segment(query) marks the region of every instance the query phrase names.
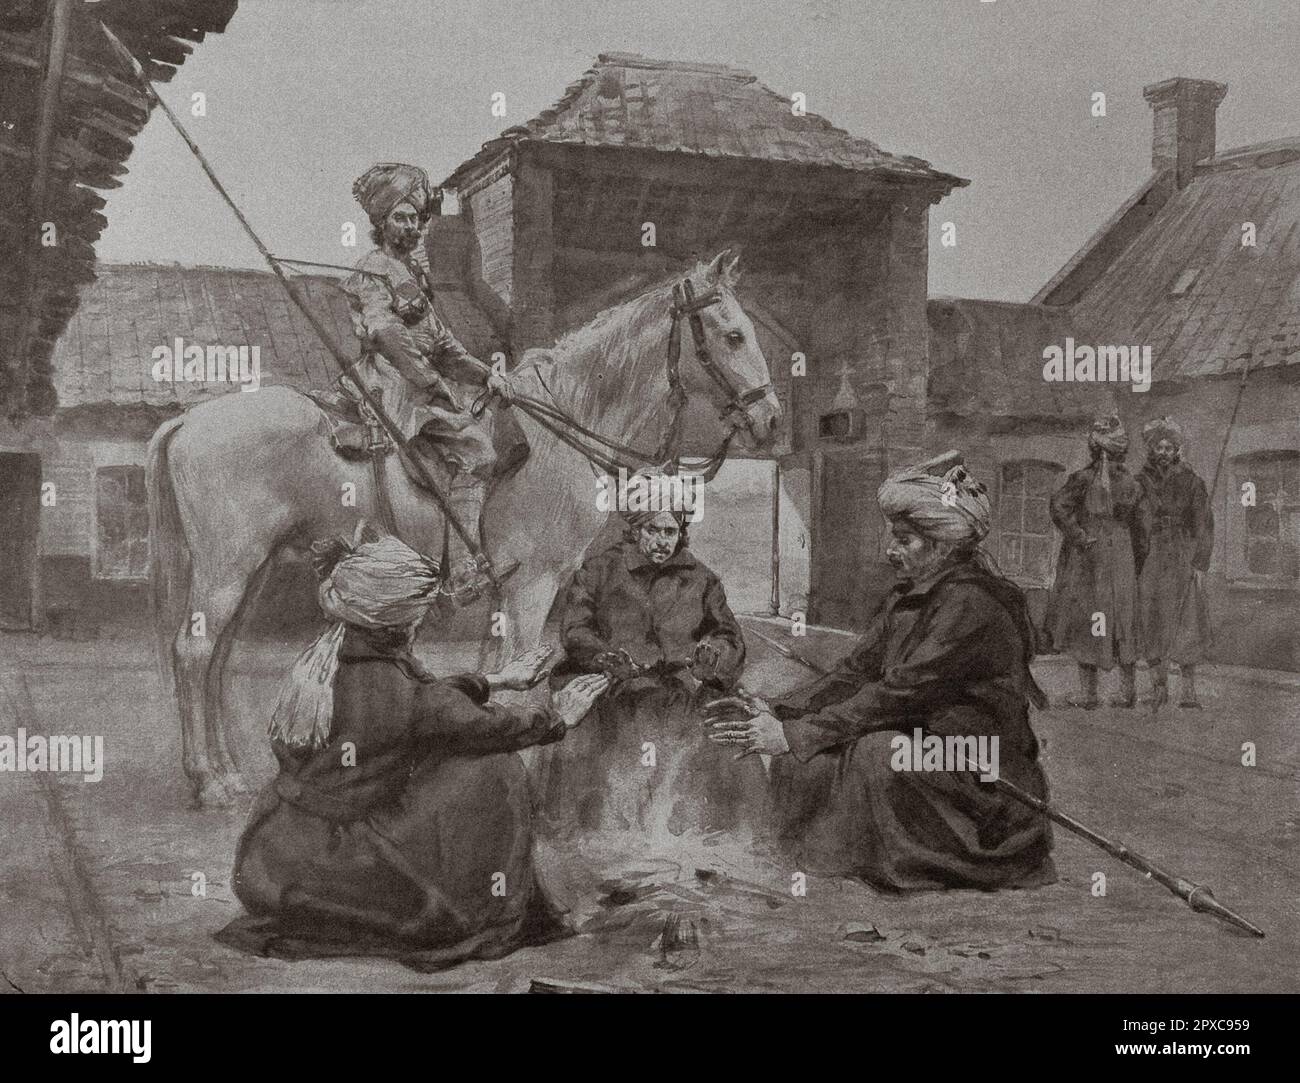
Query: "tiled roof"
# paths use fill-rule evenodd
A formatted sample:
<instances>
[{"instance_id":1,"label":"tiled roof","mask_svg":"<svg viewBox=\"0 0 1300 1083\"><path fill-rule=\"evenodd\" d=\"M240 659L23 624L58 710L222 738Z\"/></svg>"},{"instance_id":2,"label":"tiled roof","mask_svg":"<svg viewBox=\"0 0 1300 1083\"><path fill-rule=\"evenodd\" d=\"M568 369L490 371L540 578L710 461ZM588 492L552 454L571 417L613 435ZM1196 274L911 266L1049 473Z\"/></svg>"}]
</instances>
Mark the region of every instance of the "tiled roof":
<instances>
[{"instance_id":1,"label":"tiled roof","mask_svg":"<svg viewBox=\"0 0 1300 1083\"><path fill-rule=\"evenodd\" d=\"M1039 305L953 298L932 298L928 303L930 371L927 408L932 415L1013 419L1017 422L1076 423L1114 407L1115 386L1107 384L1050 383L1043 380L1043 351L1049 344L1064 347L1067 336L1087 343L1065 310Z\"/></svg>"},{"instance_id":2,"label":"tiled roof","mask_svg":"<svg viewBox=\"0 0 1300 1083\"><path fill-rule=\"evenodd\" d=\"M849 170L886 173L901 178L938 180L954 187L967 181L938 171L919 158L891 154L870 141L852 135L812 112L794 116L791 99L764 86L749 72L724 65L654 60L633 53L600 54L595 66L569 87L554 106L522 125L507 129L443 182L446 187L457 187L514 143L531 141L678 152L709 156L840 167Z\"/></svg>"},{"instance_id":3,"label":"tiled roof","mask_svg":"<svg viewBox=\"0 0 1300 1083\"><path fill-rule=\"evenodd\" d=\"M1073 318L1099 340L1120 344L1151 344L1155 380L1239 373L1248 359L1252 368L1300 363L1300 138L1229 150L1196 167L1194 179L1181 191L1174 190L1149 222L1072 305ZM1243 223L1255 224L1255 247L1242 246Z\"/></svg>"},{"instance_id":4,"label":"tiled roof","mask_svg":"<svg viewBox=\"0 0 1300 1083\"><path fill-rule=\"evenodd\" d=\"M186 345L259 345L262 384L287 384L301 389L327 386L339 370L329 353L271 273L221 268L137 264L99 266L97 279L81 288L78 308L54 349L55 382L61 408L107 404L169 406L188 405L235 389L234 384L156 382L152 377L152 351L181 337ZM359 352L345 296L332 278L306 275L295 278L319 316L349 358Z\"/></svg>"}]
</instances>

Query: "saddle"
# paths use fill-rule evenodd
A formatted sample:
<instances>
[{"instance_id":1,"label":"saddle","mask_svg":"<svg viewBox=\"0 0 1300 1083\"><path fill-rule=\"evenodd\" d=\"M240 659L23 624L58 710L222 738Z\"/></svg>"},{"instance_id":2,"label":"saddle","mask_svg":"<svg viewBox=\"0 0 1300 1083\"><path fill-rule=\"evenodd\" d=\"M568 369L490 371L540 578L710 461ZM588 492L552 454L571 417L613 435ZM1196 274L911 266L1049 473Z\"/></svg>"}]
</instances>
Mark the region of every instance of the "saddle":
<instances>
[{"instance_id":1,"label":"saddle","mask_svg":"<svg viewBox=\"0 0 1300 1083\"><path fill-rule=\"evenodd\" d=\"M349 381L340 379L328 390L310 390L305 393L321 410L326 424L331 446L337 455L349 461L371 461L378 464L396 449L393 441ZM494 483L511 476L520 469L532 451L526 435L509 410L499 410L494 413L492 432L496 458L490 482ZM431 466L434 477L446 476L447 469L435 442L418 434L410 443L411 449ZM423 481L404 457L400 457L403 467L411 481L420 488L426 488ZM379 397L382 390L376 387L373 391Z\"/></svg>"}]
</instances>

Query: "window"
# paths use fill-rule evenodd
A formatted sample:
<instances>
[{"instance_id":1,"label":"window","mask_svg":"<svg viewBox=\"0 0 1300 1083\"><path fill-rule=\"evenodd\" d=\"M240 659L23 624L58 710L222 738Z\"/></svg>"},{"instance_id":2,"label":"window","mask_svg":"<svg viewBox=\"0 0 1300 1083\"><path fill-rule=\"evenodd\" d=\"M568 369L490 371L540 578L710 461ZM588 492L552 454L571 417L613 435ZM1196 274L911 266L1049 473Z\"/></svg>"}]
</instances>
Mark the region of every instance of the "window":
<instances>
[{"instance_id":1,"label":"window","mask_svg":"<svg viewBox=\"0 0 1300 1083\"><path fill-rule=\"evenodd\" d=\"M1255 505L1243 507L1240 500L1235 501L1232 512L1239 528L1232 532L1231 572L1238 579L1276 582L1281 585L1295 585L1300 578L1300 451L1258 453L1235 460L1237 492L1244 495L1247 482L1254 485Z\"/></svg>"},{"instance_id":2,"label":"window","mask_svg":"<svg viewBox=\"0 0 1300 1083\"><path fill-rule=\"evenodd\" d=\"M95 572L97 577L115 579L138 579L146 576L148 564L148 514L144 468L139 466L111 466L98 469L96 473L96 505L97 537Z\"/></svg>"},{"instance_id":3,"label":"window","mask_svg":"<svg viewBox=\"0 0 1300 1083\"><path fill-rule=\"evenodd\" d=\"M1058 485L1062 468L1054 464L1034 461L1020 461L1004 464L1002 468L998 515L1000 539L999 564L1006 575L1023 587L1046 587L1050 585L1055 545L1048 501Z\"/></svg>"}]
</instances>

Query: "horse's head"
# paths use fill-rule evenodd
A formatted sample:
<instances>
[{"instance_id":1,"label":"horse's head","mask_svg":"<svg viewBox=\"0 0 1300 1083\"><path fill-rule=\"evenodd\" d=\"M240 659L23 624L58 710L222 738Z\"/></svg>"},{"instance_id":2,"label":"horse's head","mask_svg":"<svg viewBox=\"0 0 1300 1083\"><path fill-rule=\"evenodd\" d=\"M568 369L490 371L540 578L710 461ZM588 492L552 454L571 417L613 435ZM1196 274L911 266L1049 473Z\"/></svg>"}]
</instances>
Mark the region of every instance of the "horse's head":
<instances>
[{"instance_id":1,"label":"horse's head","mask_svg":"<svg viewBox=\"0 0 1300 1083\"><path fill-rule=\"evenodd\" d=\"M724 250L706 265L701 263L685 277L675 295L681 330L680 380L688 396L713 403L724 421L736 423L747 444L760 450L773 442L782 412L772 386L771 377L754 325L734 294L738 257Z\"/></svg>"}]
</instances>

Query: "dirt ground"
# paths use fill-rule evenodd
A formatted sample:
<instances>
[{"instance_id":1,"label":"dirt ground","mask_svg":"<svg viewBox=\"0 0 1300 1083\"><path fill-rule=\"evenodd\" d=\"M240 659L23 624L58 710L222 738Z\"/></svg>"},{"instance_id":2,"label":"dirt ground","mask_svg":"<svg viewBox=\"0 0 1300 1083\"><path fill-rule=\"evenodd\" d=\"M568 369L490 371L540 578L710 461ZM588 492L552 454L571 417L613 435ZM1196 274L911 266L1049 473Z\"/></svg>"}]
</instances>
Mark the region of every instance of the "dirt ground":
<instances>
[{"instance_id":1,"label":"dirt ground","mask_svg":"<svg viewBox=\"0 0 1300 1083\"><path fill-rule=\"evenodd\" d=\"M1300 676L1204 666L1203 711L1050 710L1035 717L1054 800L1071 814L1214 892L1268 932L1261 942L1193 912L1160 887L1061 829L1055 834L1060 883L1036 891L882 896L858 882L809 876L806 896L792 895L792 868L749 839L689 832L679 837L612 836L539 844L539 863L552 890L570 908L579 936L430 976L379 960L287 962L247 957L212 941L211 934L240 912L227 878L246 806L228 811L193 810L180 770L178 727L143 634L107 632L99 641L72 643L21 635L0 636L0 733L103 734L108 762L101 782L54 774L0 773L0 991L527 990L534 980L578 982L641 991L1048 991L1223 992L1300 991ZM247 761L267 768L260 728L294 648L257 646L236 651L235 698L251 724L239 747ZM747 686L775 693L801 676L794 665L753 641ZM1053 701L1072 688L1072 666L1050 658L1036 668ZM825 658L848 641L814 636L804 648ZM430 661L443 672L469 662L463 648ZM1246 740L1257 746L1257 766L1241 765ZM1106 874L1106 896L1091 893L1095 872ZM196 872L206 877L206 894L193 892Z\"/></svg>"}]
</instances>

